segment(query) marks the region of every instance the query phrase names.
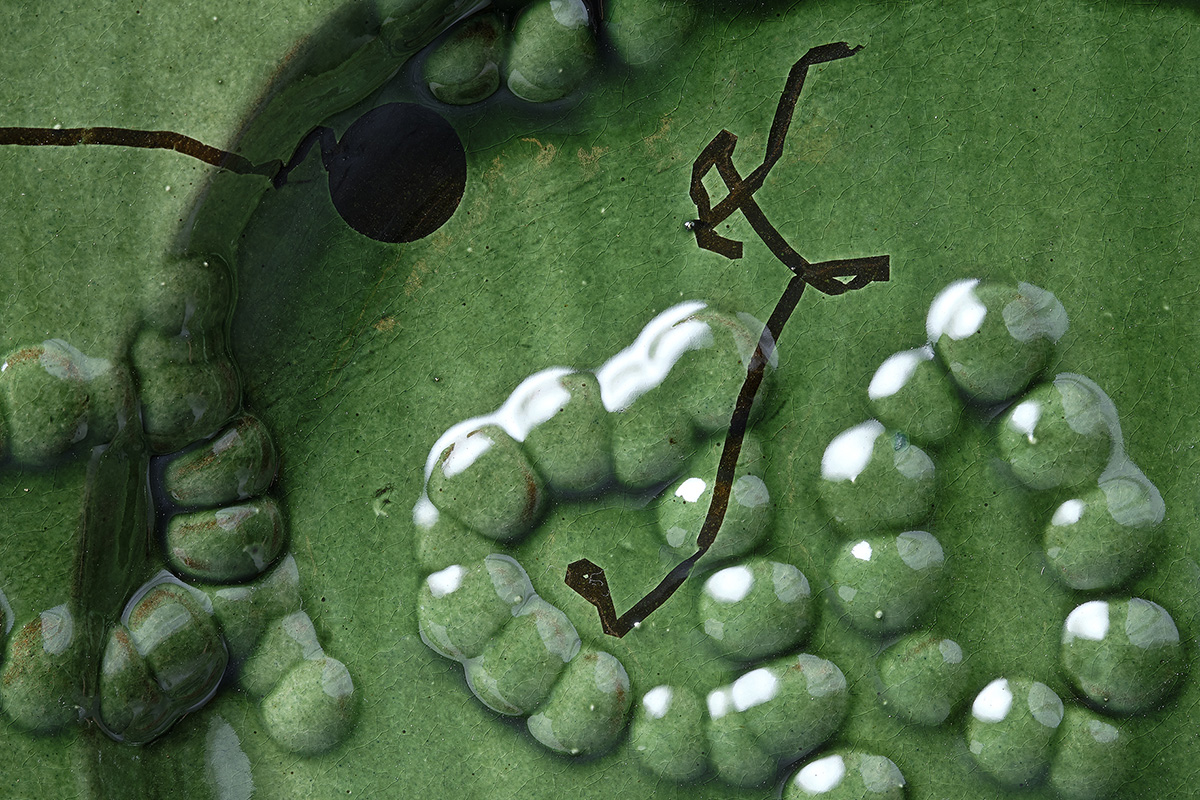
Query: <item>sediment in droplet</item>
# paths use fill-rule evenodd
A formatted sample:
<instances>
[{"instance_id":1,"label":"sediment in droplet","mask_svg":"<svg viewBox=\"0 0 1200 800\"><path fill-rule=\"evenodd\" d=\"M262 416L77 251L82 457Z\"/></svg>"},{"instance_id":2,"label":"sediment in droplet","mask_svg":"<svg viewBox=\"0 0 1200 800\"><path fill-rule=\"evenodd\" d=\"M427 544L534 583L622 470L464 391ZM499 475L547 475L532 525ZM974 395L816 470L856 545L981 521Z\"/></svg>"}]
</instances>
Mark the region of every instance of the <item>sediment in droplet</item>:
<instances>
[{"instance_id":1,"label":"sediment in droplet","mask_svg":"<svg viewBox=\"0 0 1200 800\"><path fill-rule=\"evenodd\" d=\"M278 454L269 432L263 422L244 412L232 424L198 447L171 458L164 471L163 486L168 496L175 504L186 507L223 505L263 494L273 481L278 467Z\"/></svg>"},{"instance_id":2,"label":"sediment in droplet","mask_svg":"<svg viewBox=\"0 0 1200 800\"><path fill-rule=\"evenodd\" d=\"M185 576L212 583L233 583L246 580L266 571L283 550L286 540L282 514L276 502L270 498L259 498L240 505L174 515L167 525L164 544L166 558L173 570Z\"/></svg>"}]
</instances>

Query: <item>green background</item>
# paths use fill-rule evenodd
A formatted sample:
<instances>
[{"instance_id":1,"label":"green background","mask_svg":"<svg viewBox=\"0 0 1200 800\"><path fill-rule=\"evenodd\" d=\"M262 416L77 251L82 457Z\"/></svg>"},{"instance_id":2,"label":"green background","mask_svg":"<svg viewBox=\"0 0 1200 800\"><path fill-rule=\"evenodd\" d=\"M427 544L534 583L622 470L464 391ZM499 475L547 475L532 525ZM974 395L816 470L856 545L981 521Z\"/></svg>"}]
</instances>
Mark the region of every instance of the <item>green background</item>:
<instances>
[{"instance_id":1,"label":"green background","mask_svg":"<svg viewBox=\"0 0 1200 800\"><path fill-rule=\"evenodd\" d=\"M119 747L88 726L45 740L0 727L0 796L245 796L207 742L228 721L248 758L255 797L694 797L646 774L623 751L584 765L551 755L472 698L457 666L428 651L415 632L416 567L410 513L429 446L453 422L494 409L525 375L551 365L594 367L628 343L657 311L692 297L766 318L788 277L738 216L721 232L747 242L740 262L699 250L681 223L696 214L686 194L693 157L723 127L739 135L737 162L744 174L757 165L786 71L810 46L844 39L864 51L811 72L781 161L756 197L776 227L809 260L890 253L893 280L837 299L807 294L781 341L779 380L767 420L778 520L770 551L815 575L836 541L814 497L820 454L834 434L869 417L865 385L884 356L924 342L924 312L937 290L962 276L1032 282L1057 294L1071 321L1052 371L1080 372L1098 382L1118 405L1128 452L1162 491L1167 507L1163 547L1134 592L1170 608L1192 656L1200 595L1197 543L1197 280L1200 16L1188 3L1046 2L838 2L750 5L740 12L703 3L695 35L659 69L601 74L576 104L528 111L500 99L466 110L443 109L468 149L468 188L457 213L438 233L409 246L380 245L349 231L333 210L315 158L241 226L263 187L260 179L223 176L204 203L212 169L172 153L101 148L0 148L0 344L6 350L57 336L96 354L124 352L133 286L165 254L190 248L235 258L240 293L232 333L248 406L273 430L284 464L276 491L286 505L305 604L329 653L348 664L361 698L359 725L341 750L310 760L282 753L262 732L253 705L230 690L147 748ZM287 156L301 132L363 96L368 106L415 95L405 73L384 84L395 63L361 51L378 21L370 5L104 2L8 3L0 43L0 125L165 127L225 147L260 158ZM946 550L950 582L933 620L964 646L976 689L998 674L1031 676L1069 694L1056 665L1060 621L1079 600L1042 575L1036 518L1044 518L995 473L984 432L973 426L935 456L944 481L934 529ZM589 607L560 583L566 562L586 556L607 567L620 611L665 571L644 513L592 506L559 509L519 556L539 592L565 609L585 638L619 655L641 692L664 680L706 687L729 676L690 632L684 597L623 641L604 640ZM44 473L6 471L0 484L0 583L20 620L61 601L70 579L84 465ZM888 755L903 769L913 798L1003 795L975 771L957 727L922 732L890 719L874 702L873 645L848 633L826 612L808 648L843 666L855 696L843 741ZM1200 748L1200 685L1193 674L1169 708L1127 723L1138 735L1138 796L1192 797ZM349 62L352 73L332 99L320 80ZM704 796L770 796L710 786ZM332 118L339 132L358 114Z\"/></svg>"}]
</instances>

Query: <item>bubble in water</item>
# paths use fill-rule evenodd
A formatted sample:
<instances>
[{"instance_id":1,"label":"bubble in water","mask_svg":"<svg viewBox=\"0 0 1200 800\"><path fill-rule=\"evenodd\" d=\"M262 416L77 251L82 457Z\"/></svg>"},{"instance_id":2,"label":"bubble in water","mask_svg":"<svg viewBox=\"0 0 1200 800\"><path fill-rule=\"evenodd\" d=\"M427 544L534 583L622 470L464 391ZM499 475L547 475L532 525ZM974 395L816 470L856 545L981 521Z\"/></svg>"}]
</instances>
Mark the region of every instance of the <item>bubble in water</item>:
<instances>
[{"instance_id":1,"label":"bubble in water","mask_svg":"<svg viewBox=\"0 0 1200 800\"><path fill-rule=\"evenodd\" d=\"M527 721L528 730L540 743L557 752L574 756L590 756L608 752L624 733L632 697L629 678L620 660L608 653L587 648L582 650L572 659L551 691L549 698Z\"/></svg>"},{"instance_id":2,"label":"bubble in water","mask_svg":"<svg viewBox=\"0 0 1200 800\"><path fill-rule=\"evenodd\" d=\"M1065 310L1053 294L1027 283L1014 287L975 280L964 280L950 284L933 300L927 318L927 334L938 355L962 390L977 403L988 405L999 403L1019 393L1039 376L1048 363L1055 344L1068 328Z\"/></svg>"},{"instance_id":3,"label":"bubble in water","mask_svg":"<svg viewBox=\"0 0 1200 800\"><path fill-rule=\"evenodd\" d=\"M467 566L453 565L428 575L419 590L417 615L420 637L429 647L445 657L461 661L479 656L489 641L519 610L528 599L535 595L524 569L511 557L496 554Z\"/></svg>"},{"instance_id":4,"label":"bubble in water","mask_svg":"<svg viewBox=\"0 0 1200 800\"><path fill-rule=\"evenodd\" d=\"M479 700L499 713L510 715L528 715L544 702L568 662L579 652L581 641L575 628L563 612L536 595L525 602L514 617L489 641L480 655L465 662L465 671L469 686Z\"/></svg>"},{"instance_id":5,"label":"bubble in water","mask_svg":"<svg viewBox=\"0 0 1200 800\"><path fill-rule=\"evenodd\" d=\"M1124 583L1145 568L1158 540L1157 529L1165 510L1161 496L1156 488L1137 471L1101 482L1098 487L1059 505L1044 532L1044 550L1054 575L1066 585L1079 590L1112 589Z\"/></svg>"},{"instance_id":6,"label":"bubble in water","mask_svg":"<svg viewBox=\"0 0 1200 800\"><path fill-rule=\"evenodd\" d=\"M848 542L841 547L830 568L829 576L836 603L849 623L861 632L871 635L882 635L903 631L915 626L920 617L932 604L941 590L944 562L943 550L935 537L924 531L908 531L895 536L878 536Z\"/></svg>"},{"instance_id":7,"label":"bubble in water","mask_svg":"<svg viewBox=\"0 0 1200 800\"><path fill-rule=\"evenodd\" d=\"M441 452L428 479L428 496L433 505L484 536L501 541L517 539L530 531L537 522L546 502L546 492L542 481L517 442L502 429L492 424L459 433Z\"/></svg>"},{"instance_id":8,"label":"bubble in water","mask_svg":"<svg viewBox=\"0 0 1200 800\"><path fill-rule=\"evenodd\" d=\"M634 717L630 732L630 747L643 767L658 776L677 783L692 783L708 775L708 747L704 724L705 708L703 700L689 688L681 686L661 685L650 689L643 697Z\"/></svg>"},{"instance_id":9,"label":"bubble in water","mask_svg":"<svg viewBox=\"0 0 1200 800\"><path fill-rule=\"evenodd\" d=\"M1066 708L1050 768L1049 783L1059 796L1068 800L1100 800L1114 795L1130 775L1132 766L1131 741L1129 733L1089 710L1073 705Z\"/></svg>"},{"instance_id":10,"label":"bubble in water","mask_svg":"<svg viewBox=\"0 0 1200 800\"><path fill-rule=\"evenodd\" d=\"M924 451L909 442L903 434L886 430L880 422L871 420L838 434L824 450L821 468L820 492L827 512L848 533L866 533L881 529L902 529L923 521L933 510L935 486L935 470L933 462Z\"/></svg>"},{"instance_id":11,"label":"bubble in water","mask_svg":"<svg viewBox=\"0 0 1200 800\"><path fill-rule=\"evenodd\" d=\"M951 435L958 427L962 413L962 404L943 365L935 359L932 347L926 346L897 353L886 359L873 376L868 388L868 394L877 419L889 428L901 432L913 441L922 444L937 444Z\"/></svg>"},{"instance_id":12,"label":"bubble in water","mask_svg":"<svg viewBox=\"0 0 1200 800\"><path fill-rule=\"evenodd\" d=\"M1003 785L1012 788L1030 788L1038 785L1044 780L1050 764L1053 743L1064 713L1062 700L1045 684L1031 680L997 678L986 686L975 698L966 731L968 749L979 766Z\"/></svg>"},{"instance_id":13,"label":"bubble in water","mask_svg":"<svg viewBox=\"0 0 1200 800\"><path fill-rule=\"evenodd\" d=\"M966 696L968 673L961 647L952 640L930 632L921 632L906 636L888 647L879 658L878 669L887 710L912 723L934 726L944 723Z\"/></svg>"},{"instance_id":14,"label":"bubble in water","mask_svg":"<svg viewBox=\"0 0 1200 800\"><path fill-rule=\"evenodd\" d=\"M696 609L697 621L716 650L727 658L748 661L770 656L800 645L811 628L815 615L809 583L801 571L792 565L761 558L755 558L720 570L706 579L698 595Z\"/></svg>"},{"instance_id":15,"label":"bubble in water","mask_svg":"<svg viewBox=\"0 0 1200 800\"><path fill-rule=\"evenodd\" d=\"M840 750L812 760L803 765L784 785L782 800L799 800L810 797L820 797L826 800L857 800L868 797L872 800L903 800L906 781L896 764L886 757L853 750Z\"/></svg>"},{"instance_id":16,"label":"bubble in water","mask_svg":"<svg viewBox=\"0 0 1200 800\"><path fill-rule=\"evenodd\" d=\"M997 443L1002 458L1008 463L1019 480L1031 488L1041 490L1076 487L1096 482L1104 472L1114 452L1116 423L1112 403L1094 382L1077 375L1062 373L1053 382L1036 387L1007 411L999 423Z\"/></svg>"},{"instance_id":17,"label":"bubble in water","mask_svg":"<svg viewBox=\"0 0 1200 800\"><path fill-rule=\"evenodd\" d=\"M1120 714L1150 711L1160 706L1176 686L1188 666L1177 628L1170 614L1161 605L1139 598L1120 600L1096 600L1079 605L1068 615L1063 628L1061 657L1064 670L1074 684L1092 704L1103 710Z\"/></svg>"}]
</instances>

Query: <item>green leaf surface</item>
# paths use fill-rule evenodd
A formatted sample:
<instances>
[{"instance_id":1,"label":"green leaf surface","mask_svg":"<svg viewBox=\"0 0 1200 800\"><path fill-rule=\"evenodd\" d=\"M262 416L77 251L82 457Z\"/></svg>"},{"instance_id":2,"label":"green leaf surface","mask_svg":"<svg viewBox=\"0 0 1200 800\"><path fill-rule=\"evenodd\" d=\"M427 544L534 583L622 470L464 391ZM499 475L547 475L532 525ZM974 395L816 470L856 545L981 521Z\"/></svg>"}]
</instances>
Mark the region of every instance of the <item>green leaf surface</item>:
<instances>
[{"instance_id":1,"label":"green leaf surface","mask_svg":"<svg viewBox=\"0 0 1200 800\"><path fill-rule=\"evenodd\" d=\"M245 404L272 432L282 465L273 493L286 512L303 605L326 652L347 664L359 699L355 726L340 748L311 758L285 752L268 734L256 704L232 684L146 747L116 744L90 722L44 737L0 723L0 797L274 797L653 798L773 796L777 788L679 787L644 771L627 747L582 763L553 753L473 697L460 668L421 642L416 617L420 569L412 514L430 447L453 423L494 410L524 377L553 365L593 369L630 342L656 313L689 298L767 319L789 276L738 214L718 231L746 244L741 261L699 249L683 223L697 215L688 193L693 159L722 128L738 135L735 163L744 175L758 165L787 71L810 47L838 40L865 46L856 56L811 69L780 161L755 197L776 228L809 261L890 254L892 279L835 298L808 291L780 341L779 363L762 423L777 521L764 555L798 565L812 581L820 616L806 649L839 664L850 684L851 708L836 744L888 756L903 771L911 799L1007 796L975 766L963 735L964 711L937 729L908 725L877 702L879 645L840 623L821 574L842 541L817 499L822 453L834 435L872 416L865 386L887 355L924 344L927 306L944 286L963 277L1036 284L1056 294L1071 321L1047 373L1076 372L1096 381L1117 405L1127 453L1161 491L1167 510L1149 568L1124 591L1170 608L1191 668L1165 707L1120 720L1134 738L1134 774L1120 797L1194 797L1200 684L1194 662L1200 607L1200 460L1198 191L1200 14L1186 2L894 2L700 3L692 37L662 64L635 70L611 63L570 99L541 109L502 95L469 107L438 105L404 61L428 40L386 52L373 37L385 15L369 3L103 3L15 5L0 35L0 125L171 129L261 161L287 158L305 131L320 123L342 132L362 111L390 100L429 103L455 126L467 151L467 188L455 216L432 235L408 245L379 244L349 229L336 212L315 154L277 191L261 178L229 175L166 150L0 147L0 350L64 339L90 356L127 363L148 277L180 253L229 261L238 285L230 339ZM946 552L946 581L929 622L963 646L972 695L997 675L1031 678L1073 698L1058 658L1062 619L1085 597L1053 581L1040 548L1046 504L1015 489L996 465L989 429L976 418L937 451L938 503L932 527ZM606 567L619 614L669 570L650 511L601 501L554 506L542 528L514 551L538 593L568 614L585 643L619 657L638 697L667 681L704 693L738 674L709 650L691 615L694 580L623 640L604 636L591 606L562 583L567 563L586 557ZM88 463L83 455L51 469L5 467L0 474L0 585L18 625L73 596ZM1047 786L1022 795L1057 797Z\"/></svg>"}]
</instances>

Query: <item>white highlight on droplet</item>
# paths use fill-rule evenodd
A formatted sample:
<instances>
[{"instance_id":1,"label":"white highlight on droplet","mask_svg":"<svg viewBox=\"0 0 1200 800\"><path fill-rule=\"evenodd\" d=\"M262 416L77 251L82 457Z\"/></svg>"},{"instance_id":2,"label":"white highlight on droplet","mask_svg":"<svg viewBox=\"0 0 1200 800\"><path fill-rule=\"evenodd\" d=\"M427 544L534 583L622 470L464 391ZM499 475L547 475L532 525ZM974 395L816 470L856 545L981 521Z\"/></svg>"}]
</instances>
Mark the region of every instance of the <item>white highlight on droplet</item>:
<instances>
[{"instance_id":1,"label":"white highlight on droplet","mask_svg":"<svg viewBox=\"0 0 1200 800\"><path fill-rule=\"evenodd\" d=\"M870 462L875 441L884 431L882 423L872 419L838 434L829 444L823 454L821 470L823 479L831 481L846 480L854 482Z\"/></svg>"},{"instance_id":2,"label":"white highlight on droplet","mask_svg":"<svg viewBox=\"0 0 1200 800\"><path fill-rule=\"evenodd\" d=\"M661 719L666 715L670 708L673 697L673 691L670 686L662 685L649 690L643 697L642 704L648 716L653 719Z\"/></svg>"},{"instance_id":3,"label":"white highlight on droplet","mask_svg":"<svg viewBox=\"0 0 1200 800\"><path fill-rule=\"evenodd\" d=\"M1064 502L1056 509L1052 517L1051 522L1052 526L1068 526L1077 523L1080 519L1085 508L1085 504L1083 500L1079 499L1072 499Z\"/></svg>"},{"instance_id":4,"label":"white highlight on droplet","mask_svg":"<svg viewBox=\"0 0 1200 800\"><path fill-rule=\"evenodd\" d=\"M739 565L720 570L713 574L704 584L704 592L716 601L724 603L735 603L744 599L750 591L754 581L751 569L743 565Z\"/></svg>"},{"instance_id":5,"label":"white highlight on droplet","mask_svg":"<svg viewBox=\"0 0 1200 800\"><path fill-rule=\"evenodd\" d=\"M732 704L729 690L724 688L720 688L711 692L707 695L706 702L709 714L712 720L719 720L727 714Z\"/></svg>"},{"instance_id":6,"label":"white highlight on droplet","mask_svg":"<svg viewBox=\"0 0 1200 800\"><path fill-rule=\"evenodd\" d=\"M66 603L41 612L40 617L43 649L47 654L55 656L63 654L73 639L74 620Z\"/></svg>"},{"instance_id":7,"label":"white highlight on droplet","mask_svg":"<svg viewBox=\"0 0 1200 800\"><path fill-rule=\"evenodd\" d=\"M767 702L777 695L779 682L775 675L769 670L765 668L760 668L747 673L739 678L732 684L731 691L732 701L735 709L740 712Z\"/></svg>"},{"instance_id":8,"label":"white highlight on droplet","mask_svg":"<svg viewBox=\"0 0 1200 800\"><path fill-rule=\"evenodd\" d=\"M841 755L833 754L814 761L803 767L797 774L794 780L795 785L808 794L814 795L827 793L837 787L843 779L846 773L845 761Z\"/></svg>"},{"instance_id":9,"label":"white highlight on droplet","mask_svg":"<svg viewBox=\"0 0 1200 800\"><path fill-rule=\"evenodd\" d=\"M868 395L871 400L877 400L894 395L902 389L912 377L920 362L932 360L934 356L932 347L926 346L893 354L882 363L873 376L868 387Z\"/></svg>"},{"instance_id":10,"label":"white highlight on droplet","mask_svg":"<svg viewBox=\"0 0 1200 800\"><path fill-rule=\"evenodd\" d=\"M453 565L429 575L426 580L427 585L434 599L440 598L456 591L461 585L466 569L460 565Z\"/></svg>"},{"instance_id":11,"label":"white highlight on droplet","mask_svg":"<svg viewBox=\"0 0 1200 800\"><path fill-rule=\"evenodd\" d=\"M851 554L857 559L863 561L870 561L872 554L872 547L868 541L864 540L854 545L851 550Z\"/></svg>"},{"instance_id":12,"label":"white highlight on droplet","mask_svg":"<svg viewBox=\"0 0 1200 800\"><path fill-rule=\"evenodd\" d=\"M1095 641L1101 641L1106 637L1110 623L1110 607L1108 601L1096 600L1087 602L1077 607L1067 616L1064 626L1063 642L1067 643L1077 638Z\"/></svg>"},{"instance_id":13,"label":"white highlight on droplet","mask_svg":"<svg viewBox=\"0 0 1200 800\"><path fill-rule=\"evenodd\" d=\"M517 441L524 441L531 430L549 420L565 408L572 395L562 384L561 379L572 372L568 369L557 367L535 373L520 383L497 412L498 424Z\"/></svg>"},{"instance_id":14,"label":"white highlight on droplet","mask_svg":"<svg viewBox=\"0 0 1200 800\"><path fill-rule=\"evenodd\" d=\"M708 486L705 481L698 477L690 477L682 482L675 492L675 496L680 498L689 503L695 503L702 495Z\"/></svg>"},{"instance_id":15,"label":"white highlight on droplet","mask_svg":"<svg viewBox=\"0 0 1200 800\"><path fill-rule=\"evenodd\" d=\"M1041 403L1035 400L1026 400L1015 407L1009 416L1008 425L1017 432L1025 435L1030 444L1036 444L1037 442L1034 432L1041 415Z\"/></svg>"},{"instance_id":16,"label":"white highlight on droplet","mask_svg":"<svg viewBox=\"0 0 1200 800\"><path fill-rule=\"evenodd\" d=\"M442 470L447 478L452 478L466 470L480 457L495 445L494 440L481 430L475 430L453 443L442 464Z\"/></svg>"},{"instance_id":17,"label":"white highlight on droplet","mask_svg":"<svg viewBox=\"0 0 1200 800\"><path fill-rule=\"evenodd\" d=\"M691 301L676 305L662 312L646 325L632 344L612 357L595 372L601 391L601 400L607 411L614 412L626 409L641 395L660 384L677 362L686 352L710 346L714 340L708 323L688 318L706 307L701 301Z\"/></svg>"},{"instance_id":18,"label":"white highlight on droplet","mask_svg":"<svg viewBox=\"0 0 1200 800\"><path fill-rule=\"evenodd\" d=\"M972 715L981 722L996 723L1004 720L1010 712L1013 700L1013 695L1007 679L999 678L986 685L976 697L972 706Z\"/></svg>"},{"instance_id":19,"label":"white highlight on droplet","mask_svg":"<svg viewBox=\"0 0 1200 800\"><path fill-rule=\"evenodd\" d=\"M940 292L931 304L927 317L926 328L929 341L936 343L943 333L956 340L964 339L976 333L981 327L987 312L986 308L978 299L974 291L979 282L978 278L953 282Z\"/></svg>"}]
</instances>

